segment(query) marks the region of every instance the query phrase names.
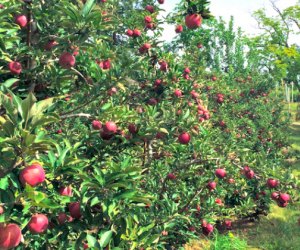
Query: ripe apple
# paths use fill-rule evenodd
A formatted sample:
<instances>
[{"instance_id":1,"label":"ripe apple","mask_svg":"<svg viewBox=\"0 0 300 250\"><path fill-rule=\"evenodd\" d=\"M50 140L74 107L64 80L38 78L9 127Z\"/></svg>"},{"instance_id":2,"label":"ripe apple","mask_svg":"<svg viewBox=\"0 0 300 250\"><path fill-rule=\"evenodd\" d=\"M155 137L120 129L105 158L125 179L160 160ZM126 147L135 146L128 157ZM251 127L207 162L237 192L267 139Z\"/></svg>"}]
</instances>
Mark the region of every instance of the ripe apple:
<instances>
[{"instance_id":1,"label":"ripe apple","mask_svg":"<svg viewBox=\"0 0 300 250\"><path fill-rule=\"evenodd\" d=\"M228 181L229 184L231 184L235 183L235 180L233 178L229 178Z\"/></svg>"},{"instance_id":2,"label":"ripe apple","mask_svg":"<svg viewBox=\"0 0 300 250\"><path fill-rule=\"evenodd\" d=\"M19 62L13 61L9 63L8 66L9 69L11 73L15 75L19 75L22 71L22 66Z\"/></svg>"},{"instance_id":3,"label":"ripe apple","mask_svg":"<svg viewBox=\"0 0 300 250\"><path fill-rule=\"evenodd\" d=\"M61 134L63 132L62 129L58 129L56 132L56 134Z\"/></svg>"},{"instance_id":4,"label":"ripe apple","mask_svg":"<svg viewBox=\"0 0 300 250\"><path fill-rule=\"evenodd\" d=\"M195 29L201 26L202 21L202 17L198 14L188 14L185 18L185 22L186 26L190 29Z\"/></svg>"},{"instance_id":5,"label":"ripe apple","mask_svg":"<svg viewBox=\"0 0 300 250\"><path fill-rule=\"evenodd\" d=\"M226 170L224 169L219 169L221 168L217 169L216 168L215 174L217 177L222 179L223 178L226 176Z\"/></svg>"},{"instance_id":6,"label":"ripe apple","mask_svg":"<svg viewBox=\"0 0 300 250\"><path fill-rule=\"evenodd\" d=\"M108 121L108 123L107 121L103 127L104 132L109 133L107 134L113 133L113 134L117 132L117 128L118 129L116 124L112 121Z\"/></svg>"},{"instance_id":7,"label":"ripe apple","mask_svg":"<svg viewBox=\"0 0 300 250\"><path fill-rule=\"evenodd\" d=\"M27 167L26 167L20 172L19 177L20 181L23 185L24 186L27 184L33 187L34 187L40 184L45 181L45 172L41 165L37 164L39 163L35 163L31 165Z\"/></svg>"},{"instance_id":8,"label":"ripe apple","mask_svg":"<svg viewBox=\"0 0 300 250\"><path fill-rule=\"evenodd\" d=\"M60 55L59 59L59 63L61 67L65 69L69 69L73 67L75 65L76 61L75 57L70 53L68 52L64 52Z\"/></svg>"},{"instance_id":9,"label":"ripe apple","mask_svg":"<svg viewBox=\"0 0 300 250\"><path fill-rule=\"evenodd\" d=\"M156 98L150 98L147 102L147 104L152 105L150 106L154 106L157 105L158 101Z\"/></svg>"},{"instance_id":10,"label":"ripe apple","mask_svg":"<svg viewBox=\"0 0 300 250\"><path fill-rule=\"evenodd\" d=\"M288 204L288 202L282 202L281 200L277 200L277 204L278 206L283 208L287 206Z\"/></svg>"},{"instance_id":11,"label":"ripe apple","mask_svg":"<svg viewBox=\"0 0 300 250\"><path fill-rule=\"evenodd\" d=\"M65 224L68 220L68 215L66 213L62 212L58 214L57 219L58 223L61 225Z\"/></svg>"},{"instance_id":12,"label":"ripe apple","mask_svg":"<svg viewBox=\"0 0 300 250\"><path fill-rule=\"evenodd\" d=\"M141 31L137 29L134 29L133 32L133 37L140 37L141 35Z\"/></svg>"},{"instance_id":13,"label":"ripe apple","mask_svg":"<svg viewBox=\"0 0 300 250\"><path fill-rule=\"evenodd\" d=\"M214 230L214 226L208 223L208 224L205 225L207 226L202 226L203 235L204 233L206 236L210 235L213 231Z\"/></svg>"},{"instance_id":14,"label":"ripe apple","mask_svg":"<svg viewBox=\"0 0 300 250\"><path fill-rule=\"evenodd\" d=\"M178 89L177 88L174 92L174 95L177 97L181 97L182 95L182 91Z\"/></svg>"},{"instance_id":15,"label":"ripe apple","mask_svg":"<svg viewBox=\"0 0 300 250\"><path fill-rule=\"evenodd\" d=\"M61 187L59 190L59 194L63 196L67 196L71 197L73 193L72 192L72 188L71 186L67 186L65 187Z\"/></svg>"},{"instance_id":16,"label":"ripe apple","mask_svg":"<svg viewBox=\"0 0 300 250\"><path fill-rule=\"evenodd\" d=\"M46 231L48 227L49 223L47 216L43 214L36 214L32 216L27 226L28 226L29 231L34 234L40 234Z\"/></svg>"},{"instance_id":17,"label":"ripe apple","mask_svg":"<svg viewBox=\"0 0 300 250\"><path fill-rule=\"evenodd\" d=\"M164 61L161 61L159 62L160 66L160 70L166 72L168 68L168 63Z\"/></svg>"},{"instance_id":18,"label":"ripe apple","mask_svg":"<svg viewBox=\"0 0 300 250\"><path fill-rule=\"evenodd\" d=\"M184 74L190 74L191 71L187 66L184 70Z\"/></svg>"},{"instance_id":19,"label":"ripe apple","mask_svg":"<svg viewBox=\"0 0 300 250\"><path fill-rule=\"evenodd\" d=\"M130 37L134 36L133 35L133 30L129 29L126 31L126 35Z\"/></svg>"},{"instance_id":20,"label":"ripe apple","mask_svg":"<svg viewBox=\"0 0 300 250\"><path fill-rule=\"evenodd\" d=\"M215 189L217 184L215 183L217 182L211 181L209 183L208 181L207 188L211 191Z\"/></svg>"},{"instance_id":21,"label":"ripe apple","mask_svg":"<svg viewBox=\"0 0 300 250\"><path fill-rule=\"evenodd\" d=\"M147 5L145 8L145 10L151 13L154 13L154 7L151 5Z\"/></svg>"},{"instance_id":22,"label":"ripe apple","mask_svg":"<svg viewBox=\"0 0 300 250\"><path fill-rule=\"evenodd\" d=\"M16 247L20 244L22 237L22 235L20 227L17 225L12 223L4 226L5 225L0 225L0 249L10 249Z\"/></svg>"},{"instance_id":23,"label":"ripe apple","mask_svg":"<svg viewBox=\"0 0 300 250\"><path fill-rule=\"evenodd\" d=\"M16 15L14 19L16 24L17 24L22 28L26 27L28 22L26 15L20 14L18 15Z\"/></svg>"},{"instance_id":24,"label":"ripe apple","mask_svg":"<svg viewBox=\"0 0 300 250\"><path fill-rule=\"evenodd\" d=\"M225 220L224 223L224 225L226 228L228 230L232 228L232 221L230 220Z\"/></svg>"},{"instance_id":25,"label":"ripe apple","mask_svg":"<svg viewBox=\"0 0 300 250\"><path fill-rule=\"evenodd\" d=\"M109 70L111 67L111 63L110 59L107 59L99 62L98 60L98 64L101 69L105 70Z\"/></svg>"},{"instance_id":26,"label":"ripe apple","mask_svg":"<svg viewBox=\"0 0 300 250\"><path fill-rule=\"evenodd\" d=\"M58 45L58 42L54 40L52 40L48 41L48 42L44 47L44 49L49 51L50 50L54 47Z\"/></svg>"},{"instance_id":27,"label":"ripe apple","mask_svg":"<svg viewBox=\"0 0 300 250\"><path fill-rule=\"evenodd\" d=\"M139 52L143 54L144 53L148 52L151 47L151 44L147 43L144 44L139 48Z\"/></svg>"},{"instance_id":28,"label":"ripe apple","mask_svg":"<svg viewBox=\"0 0 300 250\"><path fill-rule=\"evenodd\" d=\"M182 144L187 144L189 143L191 138L189 133L185 132L181 133L178 137L178 141Z\"/></svg>"},{"instance_id":29,"label":"ripe apple","mask_svg":"<svg viewBox=\"0 0 300 250\"><path fill-rule=\"evenodd\" d=\"M131 122L128 126L128 129L131 134L137 134L138 133L138 129L136 125L132 123Z\"/></svg>"},{"instance_id":30,"label":"ripe apple","mask_svg":"<svg viewBox=\"0 0 300 250\"><path fill-rule=\"evenodd\" d=\"M276 188L278 186L279 182L279 181L272 178L269 178L267 181L267 186L270 188Z\"/></svg>"},{"instance_id":31,"label":"ripe apple","mask_svg":"<svg viewBox=\"0 0 300 250\"><path fill-rule=\"evenodd\" d=\"M215 202L216 204L221 205L223 204L221 199L217 198L216 197Z\"/></svg>"},{"instance_id":32,"label":"ripe apple","mask_svg":"<svg viewBox=\"0 0 300 250\"><path fill-rule=\"evenodd\" d=\"M217 81L217 77L216 76L212 76L211 80L213 81Z\"/></svg>"},{"instance_id":33,"label":"ripe apple","mask_svg":"<svg viewBox=\"0 0 300 250\"><path fill-rule=\"evenodd\" d=\"M152 18L149 16L145 16L144 18L144 22L147 23L151 23L152 22Z\"/></svg>"},{"instance_id":34,"label":"ripe apple","mask_svg":"<svg viewBox=\"0 0 300 250\"><path fill-rule=\"evenodd\" d=\"M2 4L0 4L0 9L4 9L6 7Z\"/></svg>"},{"instance_id":35,"label":"ripe apple","mask_svg":"<svg viewBox=\"0 0 300 250\"><path fill-rule=\"evenodd\" d=\"M73 202L68 205L69 211L72 217L76 219L80 219L82 215L80 209L80 202Z\"/></svg>"},{"instance_id":36,"label":"ripe apple","mask_svg":"<svg viewBox=\"0 0 300 250\"><path fill-rule=\"evenodd\" d=\"M246 172L245 175L247 179L253 179L255 174L253 170L250 170Z\"/></svg>"},{"instance_id":37,"label":"ripe apple","mask_svg":"<svg viewBox=\"0 0 300 250\"><path fill-rule=\"evenodd\" d=\"M95 130L100 130L102 128L102 124L101 121L97 120L93 120L92 123L92 128Z\"/></svg>"},{"instance_id":38,"label":"ripe apple","mask_svg":"<svg viewBox=\"0 0 300 250\"><path fill-rule=\"evenodd\" d=\"M158 0L159 5L160 4L164 4L164 1L166 0Z\"/></svg>"},{"instance_id":39,"label":"ripe apple","mask_svg":"<svg viewBox=\"0 0 300 250\"><path fill-rule=\"evenodd\" d=\"M175 29L176 34L177 33L181 33L183 30L183 26L181 25L177 25Z\"/></svg>"},{"instance_id":40,"label":"ripe apple","mask_svg":"<svg viewBox=\"0 0 300 250\"><path fill-rule=\"evenodd\" d=\"M176 178L175 174L171 173L170 172L167 176L167 179L172 180L176 179Z\"/></svg>"},{"instance_id":41,"label":"ripe apple","mask_svg":"<svg viewBox=\"0 0 300 250\"><path fill-rule=\"evenodd\" d=\"M283 203L286 202L288 202L290 200L290 196L286 193L280 193L279 196L279 201Z\"/></svg>"},{"instance_id":42,"label":"ripe apple","mask_svg":"<svg viewBox=\"0 0 300 250\"><path fill-rule=\"evenodd\" d=\"M3 206L0 206L0 214L1 216L4 212L4 210Z\"/></svg>"},{"instance_id":43,"label":"ripe apple","mask_svg":"<svg viewBox=\"0 0 300 250\"><path fill-rule=\"evenodd\" d=\"M272 192L271 197L272 200L278 200L279 196L279 193L277 192Z\"/></svg>"}]
</instances>

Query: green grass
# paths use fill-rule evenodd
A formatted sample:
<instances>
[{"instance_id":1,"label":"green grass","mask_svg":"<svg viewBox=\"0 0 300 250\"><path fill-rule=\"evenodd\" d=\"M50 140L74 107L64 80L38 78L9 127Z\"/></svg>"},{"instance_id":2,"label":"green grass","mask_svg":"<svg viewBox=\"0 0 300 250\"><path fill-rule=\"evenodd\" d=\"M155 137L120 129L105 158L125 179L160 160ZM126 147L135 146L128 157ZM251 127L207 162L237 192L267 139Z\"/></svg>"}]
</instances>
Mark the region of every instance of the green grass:
<instances>
[{"instance_id":1,"label":"green grass","mask_svg":"<svg viewBox=\"0 0 300 250\"><path fill-rule=\"evenodd\" d=\"M296 204L287 208L280 208L276 205L272 205L271 209L271 213L266 217L262 217L258 225L246 231L237 232L237 235L241 238L247 241L250 247L248 249L275 250L295 250L299 249L300 243L300 227L298 223L298 219L300 216L300 206Z\"/></svg>"},{"instance_id":2,"label":"green grass","mask_svg":"<svg viewBox=\"0 0 300 250\"><path fill-rule=\"evenodd\" d=\"M228 235L224 235L216 234L212 243L211 244L209 249L212 250L245 250L250 248L248 246L247 241L235 236L234 234L229 232Z\"/></svg>"}]
</instances>

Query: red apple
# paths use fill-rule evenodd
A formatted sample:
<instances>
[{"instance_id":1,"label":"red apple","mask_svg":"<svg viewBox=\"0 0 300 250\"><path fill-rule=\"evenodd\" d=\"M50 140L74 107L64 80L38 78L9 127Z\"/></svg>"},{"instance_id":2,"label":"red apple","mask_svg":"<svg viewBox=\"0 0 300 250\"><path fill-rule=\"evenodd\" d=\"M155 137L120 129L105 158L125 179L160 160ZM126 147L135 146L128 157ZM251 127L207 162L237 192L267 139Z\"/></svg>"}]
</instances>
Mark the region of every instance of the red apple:
<instances>
[{"instance_id":1,"label":"red apple","mask_svg":"<svg viewBox=\"0 0 300 250\"><path fill-rule=\"evenodd\" d=\"M188 14L185 18L185 22L186 26L190 29L195 29L201 26L202 21L202 17L198 14Z\"/></svg>"},{"instance_id":2,"label":"red apple","mask_svg":"<svg viewBox=\"0 0 300 250\"><path fill-rule=\"evenodd\" d=\"M152 22L152 18L149 16L145 16L144 18L144 22L147 23L151 23Z\"/></svg>"},{"instance_id":3,"label":"red apple","mask_svg":"<svg viewBox=\"0 0 300 250\"><path fill-rule=\"evenodd\" d=\"M185 75L186 74L190 74L191 71L187 66L184 70Z\"/></svg>"},{"instance_id":4,"label":"red apple","mask_svg":"<svg viewBox=\"0 0 300 250\"><path fill-rule=\"evenodd\" d=\"M108 121L108 123L107 121L103 127L103 130L107 133L116 133L117 131L117 125L112 121Z\"/></svg>"},{"instance_id":5,"label":"red apple","mask_svg":"<svg viewBox=\"0 0 300 250\"><path fill-rule=\"evenodd\" d=\"M22 28L26 27L26 26L28 22L26 15L20 14L21 15L16 15L15 18L15 23L17 24Z\"/></svg>"},{"instance_id":6,"label":"red apple","mask_svg":"<svg viewBox=\"0 0 300 250\"><path fill-rule=\"evenodd\" d=\"M167 176L167 179L172 180L176 179L176 178L175 174L171 173L170 172Z\"/></svg>"},{"instance_id":7,"label":"red apple","mask_svg":"<svg viewBox=\"0 0 300 250\"><path fill-rule=\"evenodd\" d=\"M288 204L288 202L283 202L279 200L278 199L277 204L279 207L283 207L283 208L287 206Z\"/></svg>"},{"instance_id":8,"label":"red apple","mask_svg":"<svg viewBox=\"0 0 300 250\"><path fill-rule=\"evenodd\" d=\"M165 0L158 0L159 5L160 4L163 4Z\"/></svg>"},{"instance_id":9,"label":"red apple","mask_svg":"<svg viewBox=\"0 0 300 250\"><path fill-rule=\"evenodd\" d=\"M133 35L133 30L129 29L126 31L126 34L130 37L134 36Z\"/></svg>"},{"instance_id":10,"label":"red apple","mask_svg":"<svg viewBox=\"0 0 300 250\"><path fill-rule=\"evenodd\" d=\"M212 76L211 80L214 81L218 80L217 79L217 77L216 76Z\"/></svg>"},{"instance_id":11,"label":"red apple","mask_svg":"<svg viewBox=\"0 0 300 250\"><path fill-rule=\"evenodd\" d=\"M28 226L29 231L34 234L40 234L46 231L48 227L49 223L47 216L43 214L36 214L32 216L27 226Z\"/></svg>"},{"instance_id":12,"label":"red apple","mask_svg":"<svg viewBox=\"0 0 300 250\"><path fill-rule=\"evenodd\" d=\"M182 95L182 91L178 89L177 88L174 92L174 95L177 97L181 97Z\"/></svg>"},{"instance_id":13,"label":"red apple","mask_svg":"<svg viewBox=\"0 0 300 250\"><path fill-rule=\"evenodd\" d=\"M279 193L277 192L272 192L271 197L272 200L277 200L279 197Z\"/></svg>"},{"instance_id":14,"label":"red apple","mask_svg":"<svg viewBox=\"0 0 300 250\"><path fill-rule=\"evenodd\" d=\"M27 184L33 187L34 187L40 184L45 181L45 172L41 165L37 164L39 163L35 163L25 168L20 172L19 177L20 181L23 185L24 186Z\"/></svg>"},{"instance_id":15,"label":"red apple","mask_svg":"<svg viewBox=\"0 0 300 250\"><path fill-rule=\"evenodd\" d=\"M68 217L69 217L66 213L62 212L58 214L57 219L58 223L61 225L65 224L69 219Z\"/></svg>"},{"instance_id":16,"label":"red apple","mask_svg":"<svg viewBox=\"0 0 300 250\"><path fill-rule=\"evenodd\" d=\"M168 63L164 61L160 61L162 62L159 62L160 66L160 70L166 72L168 68Z\"/></svg>"},{"instance_id":17,"label":"red apple","mask_svg":"<svg viewBox=\"0 0 300 250\"><path fill-rule=\"evenodd\" d=\"M211 234L212 233L214 229L213 225L212 225L208 223L205 227L202 227L202 229L203 233L207 236Z\"/></svg>"},{"instance_id":18,"label":"red apple","mask_svg":"<svg viewBox=\"0 0 300 250\"><path fill-rule=\"evenodd\" d=\"M67 196L71 197L73 193L72 192L72 188L71 186L67 186L65 187L61 187L59 190L59 194L63 196Z\"/></svg>"},{"instance_id":19,"label":"red apple","mask_svg":"<svg viewBox=\"0 0 300 250\"><path fill-rule=\"evenodd\" d=\"M279 196L279 201L283 203L286 202L288 202L290 200L290 196L286 193L280 193Z\"/></svg>"},{"instance_id":20,"label":"red apple","mask_svg":"<svg viewBox=\"0 0 300 250\"><path fill-rule=\"evenodd\" d=\"M12 224L7 224L6 226L2 225L0 225L0 249L10 249L16 247L20 244L22 237L21 229L20 228L18 225L14 224L10 223Z\"/></svg>"},{"instance_id":21,"label":"red apple","mask_svg":"<svg viewBox=\"0 0 300 250\"><path fill-rule=\"evenodd\" d=\"M226 229L231 229L232 227L232 221L230 220L225 220L224 223L224 227L225 225Z\"/></svg>"},{"instance_id":22,"label":"red apple","mask_svg":"<svg viewBox=\"0 0 300 250\"><path fill-rule=\"evenodd\" d=\"M215 174L218 178L224 178L226 175L226 170L224 169L216 169Z\"/></svg>"},{"instance_id":23,"label":"red apple","mask_svg":"<svg viewBox=\"0 0 300 250\"><path fill-rule=\"evenodd\" d=\"M215 189L217 184L215 183L217 182L211 181L209 183L208 181L207 188L211 191Z\"/></svg>"},{"instance_id":24,"label":"red apple","mask_svg":"<svg viewBox=\"0 0 300 250\"><path fill-rule=\"evenodd\" d=\"M0 214L1 216L4 212L4 210L3 206L0 206Z\"/></svg>"},{"instance_id":25,"label":"red apple","mask_svg":"<svg viewBox=\"0 0 300 250\"><path fill-rule=\"evenodd\" d=\"M97 64L99 65L101 69L108 70L111 68L111 63L110 59L106 59L108 60L101 61Z\"/></svg>"},{"instance_id":26,"label":"red apple","mask_svg":"<svg viewBox=\"0 0 300 250\"><path fill-rule=\"evenodd\" d=\"M269 178L267 181L267 186L270 188L276 188L278 186L279 182L279 181L272 178Z\"/></svg>"},{"instance_id":27,"label":"red apple","mask_svg":"<svg viewBox=\"0 0 300 250\"><path fill-rule=\"evenodd\" d=\"M181 25L177 25L175 29L176 34L177 33L181 33L183 30L183 26Z\"/></svg>"},{"instance_id":28,"label":"red apple","mask_svg":"<svg viewBox=\"0 0 300 250\"><path fill-rule=\"evenodd\" d=\"M137 134L138 133L138 129L136 125L132 123L128 125L128 129L131 134Z\"/></svg>"},{"instance_id":29,"label":"red apple","mask_svg":"<svg viewBox=\"0 0 300 250\"><path fill-rule=\"evenodd\" d=\"M185 132L181 133L178 137L178 141L182 144L187 144L189 143L191 138L189 133Z\"/></svg>"},{"instance_id":30,"label":"red apple","mask_svg":"<svg viewBox=\"0 0 300 250\"><path fill-rule=\"evenodd\" d=\"M245 175L247 179L253 179L255 174L253 170L250 170L246 172Z\"/></svg>"},{"instance_id":31,"label":"red apple","mask_svg":"<svg viewBox=\"0 0 300 250\"><path fill-rule=\"evenodd\" d=\"M151 44L147 43L143 44L139 49L140 54L141 53L145 53L148 52L151 47Z\"/></svg>"},{"instance_id":32,"label":"red apple","mask_svg":"<svg viewBox=\"0 0 300 250\"><path fill-rule=\"evenodd\" d=\"M44 49L49 51L50 50L54 47L58 45L58 41L57 43L55 40L52 40L48 41L48 42L44 47Z\"/></svg>"},{"instance_id":33,"label":"red apple","mask_svg":"<svg viewBox=\"0 0 300 250\"><path fill-rule=\"evenodd\" d=\"M9 69L11 73L15 75L19 75L22 71L22 66L19 62L13 61L9 63L8 66Z\"/></svg>"},{"instance_id":34,"label":"red apple","mask_svg":"<svg viewBox=\"0 0 300 250\"><path fill-rule=\"evenodd\" d=\"M228 183L232 184L236 182L235 181L233 178L229 178L228 181Z\"/></svg>"},{"instance_id":35,"label":"red apple","mask_svg":"<svg viewBox=\"0 0 300 250\"><path fill-rule=\"evenodd\" d=\"M147 5L145 8L145 10L151 13L154 13L154 7L150 5Z\"/></svg>"},{"instance_id":36,"label":"red apple","mask_svg":"<svg viewBox=\"0 0 300 250\"><path fill-rule=\"evenodd\" d=\"M133 37L140 37L141 35L141 31L137 29L134 29L133 32Z\"/></svg>"},{"instance_id":37,"label":"red apple","mask_svg":"<svg viewBox=\"0 0 300 250\"><path fill-rule=\"evenodd\" d=\"M216 197L215 202L216 204L221 205L223 204L221 199L217 198Z\"/></svg>"},{"instance_id":38,"label":"red apple","mask_svg":"<svg viewBox=\"0 0 300 250\"><path fill-rule=\"evenodd\" d=\"M68 207L69 209L69 211L72 217L76 219L82 218L81 217L82 215L80 209L80 202L74 202L70 203Z\"/></svg>"},{"instance_id":39,"label":"red apple","mask_svg":"<svg viewBox=\"0 0 300 250\"><path fill-rule=\"evenodd\" d=\"M97 120L93 120L92 123L92 128L95 130L100 130L102 128L102 124L101 121Z\"/></svg>"},{"instance_id":40,"label":"red apple","mask_svg":"<svg viewBox=\"0 0 300 250\"><path fill-rule=\"evenodd\" d=\"M75 65L76 61L75 57L70 53L68 52L63 52L59 58L59 63L61 67L65 69L69 69L73 67Z\"/></svg>"}]
</instances>

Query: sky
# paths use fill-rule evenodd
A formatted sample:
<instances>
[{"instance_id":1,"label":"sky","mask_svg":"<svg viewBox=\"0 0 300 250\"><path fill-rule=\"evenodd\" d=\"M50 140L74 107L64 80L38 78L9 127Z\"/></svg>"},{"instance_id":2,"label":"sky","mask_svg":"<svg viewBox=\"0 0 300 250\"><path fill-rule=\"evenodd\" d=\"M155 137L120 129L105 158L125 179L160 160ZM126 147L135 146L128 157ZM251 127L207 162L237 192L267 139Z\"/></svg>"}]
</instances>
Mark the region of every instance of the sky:
<instances>
[{"instance_id":1,"label":"sky","mask_svg":"<svg viewBox=\"0 0 300 250\"><path fill-rule=\"evenodd\" d=\"M257 22L255 20L251 15L255 10L262 8L266 9L267 14L271 16L276 14L273 10L269 0L211 0L210 10L213 15L217 17L222 16L225 21L229 21L231 15L235 20L235 25L241 27L244 32L249 35L256 35L260 32L257 26ZM163 38L169 42L176 34L173 26L165 25L165 30ZM295 0L277 0L276 5L281 9L294 5L299 1ZM166 13L171 11L180 0L165 0L165 2L162 6L166 11ZM299 37L292 37L290 42L299 44Z\"/></svg>"}]
</instances>

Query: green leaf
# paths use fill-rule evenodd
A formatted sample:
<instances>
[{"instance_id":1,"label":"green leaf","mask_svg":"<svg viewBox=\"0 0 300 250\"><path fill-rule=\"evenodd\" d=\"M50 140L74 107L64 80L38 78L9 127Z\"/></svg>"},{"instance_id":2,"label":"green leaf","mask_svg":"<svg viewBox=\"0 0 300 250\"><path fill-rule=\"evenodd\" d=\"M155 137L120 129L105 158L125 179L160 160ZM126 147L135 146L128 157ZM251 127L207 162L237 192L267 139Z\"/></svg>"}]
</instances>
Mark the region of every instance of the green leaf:
<instances>
[{"instance_id":1,"label":"green leaf","mask_svg":"<svg viewBox=\"0 0 300 250\"><path fill-rule=\"evenodd\" d=\"M94 6L96 2L96 0L88 0L84 6L83 10L82 11L82 16L85 17L90 13Z\"/></svg>"},{"instance_id":2,"label":"green leaf","mask_svg":"<svg viewBox=\"0 0 300 250\"><path fill-rule=\"evenodd\" d=\"M6 80L4 83L0 84L1 86L5 86L6 88L10 88L13 84L19 81L20 80L16 78L13 78Z\"/></svg>"},{"instance_id":3,"label":"green leaf","mask_svg":"<svg viewBox=\"0 0 300 250\"><path fill-rule=\"evenodd\" d=\"M102 247L106 247L109 243L112 237L113 233L114 232L110 230L106 232L101 235L100 242L100 246Z\"/></svg>"},{"instance_id":4,"label":"green leaf","mask_svg":"<svg viewBox=\"0 0 300 250\"><path fill-rule=\"evenodd\" d=\"M0 179L0 189L6 190L9 186L9 183L7 175L6 177Z\"/></svg>"},{"instance_id":5,"label":"green leaf","mask_svg":"<svg viewBox=\"0 0 300 250\"><path fill-rule=\"evenodd\" d=\"M35 105L36 101L36 100L35 96L31 93L27 96L27 98L22 101L22 103L21 108L22 106L23 119L25 120L25 124L24 128L28 127L27 126L28 121L31 117L33 114L32 115L32 110L34 110L33 106Z\"/></svg>"},{"instance_id":6,"label":"green leaf","mask_svg":"<svg viewBox=\"0 0 300 250\"><path fill-rule=\"evenodd\" d=\"M99 243L96 238L90 235L87 235L86 238L87 239L89 248L95 248L100 249L100 247Z\"/></svg>"},{"instance_id":7,"label":"green leaf","mask_svg":"<svg viewBox=\"0 0 300 250\"><path fill-rule=\"evenodd\" d=\"M101 107L101 111L106 111L107 110L111 107L111 103L107 103Z\"/></svg>"}]
</instances>

